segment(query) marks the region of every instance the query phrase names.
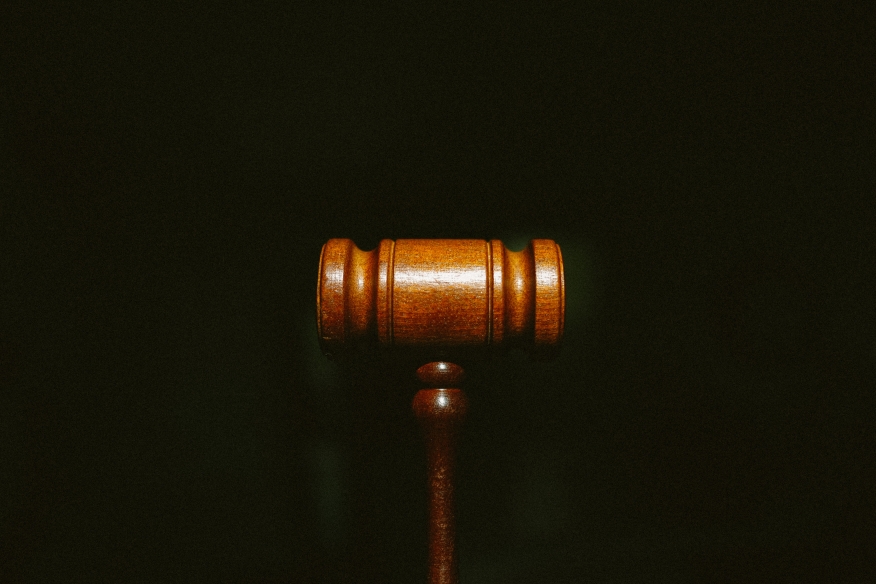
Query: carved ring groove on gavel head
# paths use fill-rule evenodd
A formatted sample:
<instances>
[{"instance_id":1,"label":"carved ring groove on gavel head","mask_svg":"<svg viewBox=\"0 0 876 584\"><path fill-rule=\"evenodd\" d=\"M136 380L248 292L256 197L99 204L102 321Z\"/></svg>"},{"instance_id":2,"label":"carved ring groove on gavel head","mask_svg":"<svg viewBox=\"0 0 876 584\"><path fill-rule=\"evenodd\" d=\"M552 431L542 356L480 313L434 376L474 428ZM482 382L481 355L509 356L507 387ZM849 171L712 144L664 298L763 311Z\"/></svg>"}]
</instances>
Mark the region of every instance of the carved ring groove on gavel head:
<instances>
[{"instance_id":1,"label":"carved ring groove on gavel head","mask_svg":"<svg viewBox=\"0 0 876 584\"><path fill-rule=\"evenodd\" d=\"M318 330L321 348L330 356L346 352L360 344L372 344L383 348L400 347L429 350L468 348L498 348L521 347L540 357L553 355L563 337L565 300L562 257L559 246L551 240L534 239L520 252L509 252L500 241L417 239L382 240L375 250L363 252L349 239L331 239L322 248L317 296Z\"/></svg>"}]
</instances>

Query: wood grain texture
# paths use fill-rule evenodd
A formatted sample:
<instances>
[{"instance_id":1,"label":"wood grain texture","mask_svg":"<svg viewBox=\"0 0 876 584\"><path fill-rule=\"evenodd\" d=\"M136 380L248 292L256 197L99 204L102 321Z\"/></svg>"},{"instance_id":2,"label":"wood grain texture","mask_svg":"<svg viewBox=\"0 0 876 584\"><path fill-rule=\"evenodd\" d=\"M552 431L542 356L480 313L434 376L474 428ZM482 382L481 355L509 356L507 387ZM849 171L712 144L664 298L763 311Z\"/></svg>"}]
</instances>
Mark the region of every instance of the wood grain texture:
<instances>
[{"instance_id":1,"label":"wood grain texture","mask_svg":"<svg viewBox=\"0 0 876 584\"><path fill-rule=\"evenodd\" d=\"M562 258L559 246L551 240L533 239L523 251L511 252L498 240L382 240L375 250L363 252L349 239L330 239L322 248L317 291L317 318L319 339L324 352L329 356L340 355L362 345L415 350L427 355L452 353L460 349L523 347L542 359L554 356L564 334L565 293ZM428 464L429 538L429 584L458 584L454 507L454 474L456 439L467 409L466 396L458 387L465 375L461 367L452 363L435 361L420 367L417 373L425 388L415 395L412 406L425 436Z\"/></svg>"},{"instance_id":2,"label":"wood grain texture","mask_svg":"<svg viewBox=\"0 0 876 584\"><path fill-rule=\"evenodd\" d=\"M418 370L418 377L428 388L419 391L414 398L412 407L421 424L426 444L428 468L429 541L428 584L458 584L458 565L455 534L454 493L454 476L457 438L468 407L466 395L460 389L451 387L461 381L464 375L462 368L452 363L436 362L425 365Z\"/></svg>"},{"instance_id":3,"label":"wood grain texture","mask_svg":"<svg viewBox=\"0 0 876 584\"><path fill-rule=\"evenodd\" d=\"M562 258L559 246L551 240L535 239L521 252L509 252L500 241L468 240L383 240L375 251L362 252L348 239L332 239L323 246L318 283L317 304L319 339L324 351L330 355L342 353L360 344L427 349L470 347L522 347L541 354L548 354L558 348L563 337L565 300Z\"/></svg>"}]
</instances>

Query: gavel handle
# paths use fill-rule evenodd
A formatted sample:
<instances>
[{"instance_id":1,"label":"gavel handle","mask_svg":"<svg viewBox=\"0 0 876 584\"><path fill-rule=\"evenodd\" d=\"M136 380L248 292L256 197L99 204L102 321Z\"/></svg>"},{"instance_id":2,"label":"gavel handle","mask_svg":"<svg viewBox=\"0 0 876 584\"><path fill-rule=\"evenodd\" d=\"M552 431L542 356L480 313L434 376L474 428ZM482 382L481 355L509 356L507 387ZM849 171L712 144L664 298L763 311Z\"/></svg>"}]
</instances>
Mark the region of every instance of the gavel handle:
<instances>
[{"instance_id":1,"label":"gavel handle","mask_svg":"<svg viewBox=\"0 0 876 584\"><path fill-rule=\"evenodd\" d=\"M467 408L467 401L462 389L423 389L418 392L413 401L413 409L421 423L426 444L428 465L429 546L428 584L458 584L458 567L455 540L454 479L455 455L457 436Z\"/></svg>"}]
</instances>

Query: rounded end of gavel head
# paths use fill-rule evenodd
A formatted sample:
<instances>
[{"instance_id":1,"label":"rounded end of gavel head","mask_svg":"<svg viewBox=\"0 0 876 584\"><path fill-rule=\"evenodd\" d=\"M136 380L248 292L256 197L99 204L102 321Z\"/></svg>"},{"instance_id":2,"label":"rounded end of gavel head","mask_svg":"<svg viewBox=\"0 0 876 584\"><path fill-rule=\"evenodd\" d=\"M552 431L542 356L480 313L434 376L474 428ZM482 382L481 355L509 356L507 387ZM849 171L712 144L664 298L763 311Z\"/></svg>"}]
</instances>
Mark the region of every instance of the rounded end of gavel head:
<instances>
[{"instance_id":1,"label":"rounded end of gavel head","mask_svg":"<svg viewBox=\"0 0 876 584\"><path fill-rule=\"evenodd\" d=\"M553 240L533 239L523 251L508 251L500 241L412 239L382 240L376 250L362 251L349 239L331 239L322 247L317 294L317 323L321 348L330 357L343 356L363 346L428 355L449 355L520 347L537 359L550 359L558 352L564 332L565 295L562 257L559 246Z\"/></svg>"}]
</instances>

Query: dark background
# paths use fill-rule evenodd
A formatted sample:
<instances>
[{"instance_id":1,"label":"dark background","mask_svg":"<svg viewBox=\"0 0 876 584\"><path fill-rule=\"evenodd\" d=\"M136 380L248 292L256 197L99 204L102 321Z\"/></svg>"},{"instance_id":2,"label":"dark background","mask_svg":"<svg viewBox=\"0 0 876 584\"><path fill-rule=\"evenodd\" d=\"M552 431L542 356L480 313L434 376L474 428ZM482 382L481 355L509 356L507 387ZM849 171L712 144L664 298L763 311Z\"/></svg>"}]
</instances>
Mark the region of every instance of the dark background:
<instances>
[{"instance_id":1,"label":"dark background","mask_svg":"<svg viewBox=\"0 0 876 584\"><path fill-rule=\"evenodd\" d=\"M874 269L874 9L813 3L666 6L660 3L561 2L531 7L420 2L392 10L292 5L67 7L35 4L4 11L0 182L0 573L5 581L206 582L419 582L425 577L424 461L409 402L417 386L410 373L372 358L341 366L323 359L315 342L314 295L320 246L330 237L351 237L365 250L386 237L495 237L517 250L531 237L553 238L563 247L568 285L567 342L559 359L545 365L515 353L469 367L470 414L460 454L459 521L462 582L672 582L863 581L873 579L876 304L868 279Z\"/></svg>"}]
</instances>

